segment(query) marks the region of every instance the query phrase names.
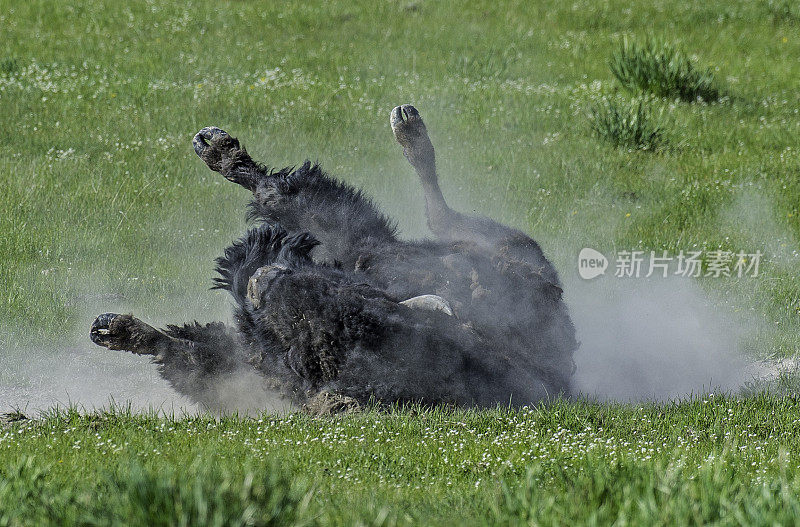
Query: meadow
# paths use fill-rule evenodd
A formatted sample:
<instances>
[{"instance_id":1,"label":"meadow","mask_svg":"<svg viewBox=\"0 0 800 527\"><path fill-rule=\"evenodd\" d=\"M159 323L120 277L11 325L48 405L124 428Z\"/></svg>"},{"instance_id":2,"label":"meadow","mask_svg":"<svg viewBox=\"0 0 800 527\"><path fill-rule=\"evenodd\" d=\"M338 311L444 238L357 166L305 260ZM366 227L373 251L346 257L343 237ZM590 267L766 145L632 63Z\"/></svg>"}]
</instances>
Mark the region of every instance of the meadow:
<instances>
[{"instance_id":1,"label":"meadow","mask_svg":"<svg viewBox=\"0 0 800 527\"><path fill-rule=\"evenodd\" d=\"M443 189L457 208L489 215L533 234L569 284L576 281L576 256L581 249L663 251L700 250L763 253L759 277L693 279L719 313L748 316L748 346L756 358L794 357L800 347L800 89L800 9L787 0L686 1L458 2L411 1L267 3L243 2L0 1L0 350L4 361L33 353L58 359L59 350L84 344L91 319L102 311L132 311L153 323L227 318L230 303L223 293L210 291L213 258L245 228L246 192L208 171L191 150L191 136L204 125L218 125L240 138L253 157L275 166L295 165L308 158L369 193L409 237L426 236L421 192L388 127L389 110L399 103L413 103L423 113L436 148ZM797 429L800 409L790 381L779 393L692 397L678 403L606 404L561 401L535 409L474 411L410 408L318 419L301 414L224 417L54 410L33 421L6 418L0 429L0 525L73 524L512 524L793 524L800 513ZM0 386L11 375L0 365Z\"/></svg>"}]
</instances>

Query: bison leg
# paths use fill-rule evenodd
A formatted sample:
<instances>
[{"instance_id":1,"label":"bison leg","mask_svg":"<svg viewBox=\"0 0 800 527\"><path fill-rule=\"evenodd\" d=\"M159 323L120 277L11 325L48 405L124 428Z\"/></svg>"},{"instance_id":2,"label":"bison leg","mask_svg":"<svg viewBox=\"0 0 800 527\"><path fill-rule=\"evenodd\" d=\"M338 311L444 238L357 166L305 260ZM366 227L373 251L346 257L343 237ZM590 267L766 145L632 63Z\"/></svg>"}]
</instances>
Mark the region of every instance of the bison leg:
<instances>
[{"instance_id":1,"label":"bison leg","mask_svg":"<svg viewBox=\"0 0 800 527\"><path fill-rule=\"evenodd\" d=\"M170 353L180 353L191 349L191 342L171 337L136 318L131 315L123 315L112 313L106 313L98 316L93 323L90 330L90 338L94 343L112 350L124 350L140 355L158 356Z\"/></svg>"},{"instance_id":2,"label":"bison leg","mask_svg":"<svg viewBox=\"0 0 800 527\"><path fill-rule=\"evenodd\" d=\"M219 128L207 126L195 135L193 142L195 151L210 169L218 172L228 179L250 190L254 195L252 210L254 216L273 224L279 224L290 232L305 231L310 233L323 245L315 256L340 262L347 267L354 267L364 247L396 241L395 227L361 192L325 174L320 167L307 162L298 168L270 169L255 162L240 145L238 140Z\"/></svg>"},{"instance_id":3,"label":"bison leg","mask_svg":"<svg viewBox=\"0 0 800 527\"><path fill-rule=\"evenodd\" d=\"M435 151L422 118L416 108L410 105L403 105L394 108L391 113L390 122L396 139L403 148L403 153L419 176L424 190L426 203L426 211L429 226L434 233L441 238L448 239L452 238L453 222L457 214L446 203L438 183L435 161Z\"/></svg>"},{"instance_id":4,"label":"bison leg","mask_svg":"<svg viewBox=\"0 0 800 527\"><path fill-rule=\"evenodd\" d=\"M429 227L441 239L447 241L471 241L493 245L501 235L510 229L498 224L487 218L477 218L464 215L451 209L446 202L439 186L435 160L435 151L422 118L416 108L411 105L403 105L393 108L390 117L390 123L396 139L403 148L403 153L417 173L423 186L426 202L426 210Z\"/></svg>"},{"instance_id":5,"label":"bison leg","mask_svg":"<svg viewBox=\"0 0 800 527\"><path fill-rule=\"evenodd\" d=\"M214 127L204 127L193 137L193 146L196 153L206 164L212 170L221 174L227 179L244 187L254 192L259 181L263 174L263 168L253 161L244 148L240 146L239 141L220 128Z\"/></svg>"},{"instance_id":6,"label":"bison leg","mask_svg":"<svg viewBox=\"0 0 800 527\"><path fill-rule=\"evenodd\" d=\"M163 332L130 315L107 313L97 317L91 326L90 337L95 344L114 350L124 350L140 355L150 356L159 367L160 374L180 393L199 403L214 407L219 395L216 387L219 382L243 369L251 369L235 335L221 323L201 325L196 323L182 326L170 326Z\"/></svg>"},{"instance_id":7,"label":"bison leg","mask_svg":"<svg viewBox=\"0 0 800 527\"><path fill-rule=\"evenodd\" d=\"M466 215L453 210L447 204L439 186L435 163L435 153L425 125L418 111L412 105L404 105L393 108L390 117L390 123L396 139L403 148L404 155L418 174L424 190L426 203L426 211L429 227L438 238L446 242L468 241L511 258L521 261L538 270L550 281L555 284L559 283L556 271L546 259L538 244L531 238L522 232L498 223L486 217Z\"/></svg>"}]
</instances>

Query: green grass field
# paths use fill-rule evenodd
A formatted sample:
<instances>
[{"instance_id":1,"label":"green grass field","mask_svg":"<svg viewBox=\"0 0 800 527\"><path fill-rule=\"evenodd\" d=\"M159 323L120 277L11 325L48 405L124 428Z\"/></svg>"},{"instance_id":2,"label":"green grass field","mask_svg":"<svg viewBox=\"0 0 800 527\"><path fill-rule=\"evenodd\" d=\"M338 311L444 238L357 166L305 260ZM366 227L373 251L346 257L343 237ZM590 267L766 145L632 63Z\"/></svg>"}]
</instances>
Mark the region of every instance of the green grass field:
<instances>
[{"instance_id":1,"label":"green grass field","mask_svg":"<svg viewBox=\"0 0 800 527\"><path fill-rule=\"evenodd\" d=\"M749 346L756 357L794 357L800 349L800 9L788 0L635 1L451 2L420 1L263 3L243 2L13 2L0 0L0 354L49 353L84 342L91 319L102 310L132 311L155 323L226 318L229 302L223 293L210 291L213 258L243 230L247 193L207 170L191 150L191 136L211 123L238 135L254 157L277 167L318 159L327 170L366 190L409 236L426 236L421 192L388 127L389 109L411 102L423 113L436 148L443 189L457 208L490 215L536 236L568 284L594 291L576 279L576 255L583 246L603 250L764 252L760 277L695 279L720 315L747 316ZM321 419L297 415L256 419L166 418L117 412L82 415L65 411L0 427L0 526L51 524L236 524L439 524L795 524L800 516L800 448L797 437L800 408L794 397L751 395L743 398L709 397L662 405L595 405L563 402L532 410L471 412L414 409ZM652 38L681 50L697 71L713 75L716 101L685 100L684 77L653 81L657 65L636 69L625 84L610 66L625 41L644 43ZM0 364L0 386L9 374Z\"/></svg>"},{"instance_id":2,"label":"green grass field","mask_svg":"<svg viewBox=\"0 0 800 527\"><path fill-rule=\"evenodd\" d=\"M34 424L17 423L0 435L0 457L4 462L0 484L0 523L61 524L234 525L248 513L265 521L256 525L316 524L323 525L483 525L577 525L581 524L660 525L714 524L719 525L794 524L800 511L800 468L797 461L799 409L795 400L760 397L743 400L713 397L682 405L624 407L559 403L542 409L474 412L440 411L362 414L321 420L297 414L248 420L200 418L174 420L116 412L85 417L72 413L55 414ZM229 523L214 523L219 513L226 513Z\"/></svg>"}]
</instances>

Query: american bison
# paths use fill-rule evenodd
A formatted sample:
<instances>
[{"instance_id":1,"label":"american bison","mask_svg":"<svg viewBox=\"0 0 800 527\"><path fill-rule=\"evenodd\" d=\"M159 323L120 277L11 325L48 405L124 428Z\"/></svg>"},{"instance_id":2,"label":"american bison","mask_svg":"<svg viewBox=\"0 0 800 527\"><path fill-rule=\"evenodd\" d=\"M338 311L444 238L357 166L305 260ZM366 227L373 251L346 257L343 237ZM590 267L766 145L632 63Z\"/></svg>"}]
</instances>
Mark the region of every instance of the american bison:
<instances>
[{"instance_id":1,"label":"american bison","mask_svg":"<svg viewBox=\"0 0 800 527\"><path fill-rule=\"evenodd\" d=\"M92 341L106 348L150 356L177 391L203 404L215 407L219 393L213 386L244 371L256 372L266 387L301 405L314 397L335 395L364 404L368 401L485 406L500 404L524 405L569 392L577 344L556 271L532 237L490 219L458 213L448 206L438 184L434 148L418 111L409 104L392 109L390 123L395 136L423 185L428 224L436 240L413 241L400 239L393 224L363 193L325 173L320 166L307 162L298 168L273 169L255 162L235 138L217 127L205 127L193 137L194 150L210 169L253 193L249 214L257 224L216 259L215 287L229 291L235 301L234 328L222 323L171 325L161 331L128 314L101 314L89 330Z\"/></svg>"}]
</instances>

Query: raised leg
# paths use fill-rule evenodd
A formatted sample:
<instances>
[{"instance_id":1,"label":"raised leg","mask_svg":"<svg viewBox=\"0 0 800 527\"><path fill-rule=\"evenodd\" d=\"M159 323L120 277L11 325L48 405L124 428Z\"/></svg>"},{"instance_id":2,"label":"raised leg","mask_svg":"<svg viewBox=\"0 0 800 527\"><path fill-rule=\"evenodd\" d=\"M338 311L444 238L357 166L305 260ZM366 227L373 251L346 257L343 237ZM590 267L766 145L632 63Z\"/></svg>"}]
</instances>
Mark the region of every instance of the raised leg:
<instances>
[{"instance_id":1,"label":"raised leg","mask_svg":"<svg viewBox=\"0 0 800 527\"><path fill-rule=\"evenodd\" d=\"M404 105L393 108L390 117L390 123L396 139L403 148L403 153L417 173L423 186L426 203L426 211L429 227L440 238L448 240L461 239L454 230L457 226L458 214L449 207L445 201L438 183L436 169L434 148L430 140L424 123L418 111L411 105Z\"/></svg>"},{"instance_id":2,"label":"raised leg","mask_svg":"<svg viewBox=\"0 0 800 527\"><path fill-rule=\"evenodd\" d=\"M521 231L508 227L486 217L466 215L453 210L447 204L438 183L434 148L428 135L426 127L417 109L410 105L404 105L393 108L390 117L390 123L396 139L403 148L403 153L419 176L425 195L428 224L433 233L441 240L450 242L461 241L472 242L514 260L518 260L537 270L550 281L555 284L559 283L557 274L535 241Z\"/></svg>"},{"instance_id":3,"label":"raised leg","mask_svg":"<svg viewBox=\"0 0 800 527\"><path fill-rule=\"evenodd\" d=\"M179 326L169 326L162 332L131 315L106 313L97 317L91 326L90 337L94 343L112 350L124 350L140 355L150 356L159 367L160 373L180 393L199 403L214 407L219 398L216 388L217 383L247 366L247 357L234 333L222 323L213 323L202 325L196 323Z\"/></svg>"},{"instance_id":4,"label":"raised leg","mask_svg":"<svg viewBox=\"0 0 800 527\"><path fill-rule=\"evenodd\" d=\"M204 127L193 137L193 146L196 153L206 164L212 170L221 174L227 179L244 187L254 192L258 183L265 169L253 161L244 148L240 146L239 141L218 127Z\"/></svg>"},{"instance_id":5,"label":"raised leg","mask_svg":"<svg viewBox=\"0 0 800 527\"><path fill-rule=\"evenodd\" d=\"M305 231L314 236L322 245L314 256L332 261L337 261L350 268L354 267L363 246L395 241L395 226L361 192L325 174L319 166L307 162L298 168L271 169L254 162L237 140L217 127L207 127L198 132L193 142L196 153L211 169L220 173L226 178L250 190L255 196L250 210L252 216L283 227L290 232Z\"/></svg>"},{"instance_id":6,"label":"raised leg","mask_svg":"<svg viewBox=\"0 0 800 527\"><path fill-rule=\"evenodd\" d=\"M90 330L90 338L96 344L112 350L122 350L131 352L135 354L153 356L187 353L192 347L192 343L171 337L136 318L131 315L124 315L113 313L106 313L98 316L93 323Z\"/></svg>"}]
</instances>

